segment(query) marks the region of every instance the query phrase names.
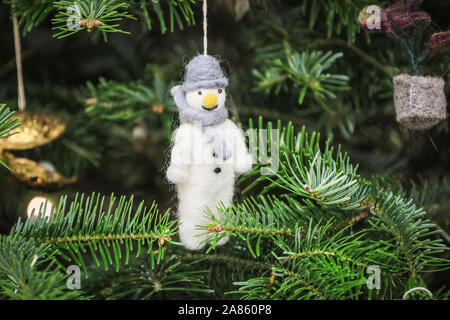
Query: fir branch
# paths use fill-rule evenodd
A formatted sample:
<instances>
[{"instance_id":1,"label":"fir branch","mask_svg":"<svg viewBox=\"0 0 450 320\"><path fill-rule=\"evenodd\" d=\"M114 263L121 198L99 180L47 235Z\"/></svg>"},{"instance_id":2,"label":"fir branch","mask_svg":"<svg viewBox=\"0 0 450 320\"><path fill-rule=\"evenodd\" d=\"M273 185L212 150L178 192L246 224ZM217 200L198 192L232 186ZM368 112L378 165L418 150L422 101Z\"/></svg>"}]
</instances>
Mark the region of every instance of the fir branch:
<instances>
[{"instance_id":1,"label":"fir branch","mask_svg":"<svg viewBox=\"0 0 450 320\"><path fill-rule=\"evenodd\" d=\"M425 214L422 208L418 208L413 204L412 200L406 201L399 196L395 196L392 192L379 192L375 206L371 211L373 214L373 218L369 220L373 227L391 234L397 241L399 249L405 260L410 274L413 279L417 279L417 273L427 266L438 266L446 269L450 268L449 260L443 261L433 255L449 249L442 243L442 239L430 239L429 237L439 232L431 221L427 219L422 219Z\"/></svg>"},{"instance_id":2,"label":"fir branch","mask_svg":"<svg viewBox=\"0 0 450 320\"><path fill-rule=\"evenodd\" d=\"M231 267L236 268L255 269L259 271L266 272L272 270L273 265L267 263L256 261L250 261L252 260L237 257L226 254L206 254L196 253L198 254L191 253L187 253L182 256L182 260L191 261L193 260L198 261L206 261L209 263L217 265L226 265L231 268Z\"/></svg>"},{"instance_id":3,"label":"fir branch","mask_svg":"<svg viewBox=\"0 0 450 320\"><path fill-rule=\"evenodd\" d=\"M198 3L198 0L170 0L152 1L151 6L147 5L149 1L144 0L140 0L140 8L142 11L148 29L152 31L152 19L148 8L151 7L154 13L155 13L160 24L161 33L166 33L168 29L172 33L175 29L176 24L180 30L183 30L185 24L191 26L195 25L195 19L192 6ZM168 12L168 20L164 13L165 8ZM166 27L168 23L170 27Z\"/></svg>"},{"instance_id":4,"label":"fir branch","mask_svg":"<svg viewBox=\"0 0 450 320\"><path fill-rule=\"evenodd\" d=\"M142 201L134 211L133 208L133 196L128 201L122 196L116 207L114 194L111 197L108 207L104 206L105 197L93 194L89 197L77 196L66 212L67 202L67 197L62 197L57 211L48 218L39 216L36 220L29 219L23 223L20 219L11 230L11 236L20 236L28 239L32 239L37 243L50 245L58 250L58 254L63 258L75 261L81 267L86 271L83 254L89 251L97 266L101 266L97 254L100 253L100 257L105 269L113 263L118 271L120 260L124 259L126 265L133 250L133 245L137 245L136 257L140 255L142 246L146 246L153 265L155 258L153 247L156 242L159 248L166 242L170 242L176 231L176 221L169 221L169 212L160 215L154 202L149 209L145 208ZM159 249L156 259L157 264L163 257L164 251Z\"/></svg>"},{"instance_id":5,"label":"fir branch","mask_svg":"<svg viewBox=\"0 0 450 320\"><path fill-rule=\"evenodd\" d=\"M38 0L40 1L32 0L4 0L5 3L9 4L12 8L12 13L19 18L18 22L22 29L22 34L25 35L45 20L49 14L55 10L54 6L52 5L54 1L52 0Z\"/></svg>"},{"instance_id":6,"label":"fir branch","mask_svg":"<svg viewBox=\"0 0 450 320\"><path fill-rule=\"evenodd\" d=\"M283 89L287 89L286 81L291 80L295 86L299 88L298 102L301 106L305 98L307 92L311 92L313 99L326 108L325 100L337 98L334 92L339 91L348 90L348 77L344 75L324 73L331 67L337 59L343 57L342 53L338 53L334 54L330 51L324 53L321 51L313 51L311 52L303 52L300 54L296 52L288 55L285 60L276 59L273 65L268 65L262 73L256 70L252 72L259 81L255 90L263 90L267 93L274 91L276 95Z\"/></svg>"},{"instance_id":7,"label":"fir branch","mask_svg":"<svg viewBox=\"0 0 450 320\"><path fill-rule=\"evenodd\" d=\"M52 21L54 25L53 29L59 31L54 36L58 38L63 38L74 34L82 30L86 30L90 32L95 28L99 29L102 33L109 32L116 32L128 34L130 33L119 29L117 22L126 18L131 19L136 19L125 10L129 9L131 3L115 0L77 0L73 1L57 1L52 4L58 11Z\"/></svg>"},{"instance_id":8,"label":"fir branch","mask_svg":"<svg viewBox=\"0 0 450 320\"><path fill-rule=\"evenodd\" d=\"M366 269L371 265L376 265L380 267L382 274L391 278L401 276L404 270L401 266L401 262L388 253L394 249L393 243L380 240L376 242L368 239L368 234L373 231L369 228L348 235L345 228L330 234L332 227L331 220L324 224L320 222L315 224L311 221L310 225L307 233L297 232L294 244L280 238L275 242L283 251L283 255L277 258L283 264L300 259L302 263L307 263L320 264L330 260L330 258L340 260L341 263L349 263L361 269Z\"/></svg>"},{"instance_id":9,"label":"fir branch","mask_svg":"<svg viewBox=\"0 0 450 320\"><path fill-rule=\"evenodd\" d=\"M359 22L355 19L363 7L374 3L369 0L357 0L344 3L337 1L315 0L309 1L307 0L302 2L301 7L301 14L307 18L308 22L308 27L311 29L320 27L324 28L328 38L331 38L333 34L340 35L345 28L347 38L348 43L354 43L356 39L356 34L360 32Z\"/></svg>"},{"instance_id":10,"label":"fir branch","mask_svg":"<svg viewBox=\"0 0 450 320\"><path fill-rule=\"evenodd\" d=\"M294 154L290 157L286 157L280 164L280 170L275 173L276 179L269 178L273 186L277 186L301 196L305 196L313 199L322 206L330 206L337 205L345 210L353 210L358 208L365 197L367 193L367 187L362 184L362 186L358 184L359 180L355 178L355 172L348 172L337 170L337 166L335 162L326 163L318 151L312 160L305 163L300 155Z\"/></svg>"},{"instance_id":11,"label":"fir branch","mask_svg":"<svg viewBox=\"0 0 450 320\"><path fill-rule=\"evenodd\" d=\"M119 28L118 22L127 19L136 19L133 15L126 10L132 11L136 15L141 15L148 29L152 30L152 20L150 16L149 7L156 15L161 27L161 32L164 33L169 29L172 33L175 29L176 24L179 29L183 29L185 25L191 26L195 24L194 12L192 6L199 2L196 0L171 0L151 1L141 0L135 3L131 2L114 0L76 0L60 1L42 0L38 1L30 0L5 0L6 3L12 5L14 14L19 17L19 25L22 27L24 35L40 24L52 13L56 10L56 13L52 19L54 25L53 29L59 31L54 37L63 38L72 35L82 30L90 31L97 29L104 33L109 32L130 33ZM164 11L168 11L168 21L165 16Z\"/></svg>"},{"instance_id":12,"label":"fir branch","mask_svg":"<svg viewBox=\"0 0 450 320\"><path fill-rule=\"evenodd\" d=\"M0 139L5 138L13 134L12 131L17 128L20 124L19 120L17 119L12 118L15 112L11 110L4 105L0 104ZM4 163L0 158L0 165L4 166L8 169L10 169L6 163ZM2 152L1 147L1 143L0 146L0 152Z\"/></svg>"},{"instance_id":13,"label":"fir branch","mask_svg":"<svg viewBox=\"0 0 450 320\"><path fill-rule=\"evenodd\" d=\"M111 121L127 121L149 116L163 114L171 114L176 110L173 101L170 95L169 84L165 83L156 73L151 83L145 83L142 81L138 81L126 84L113 81L108 81L101 77L97 86L91 82L87 82L86 89L82 98L83 102L86 106L85 112L91 118L99 118ZM157 111L156 107L160 108Z\"/></svg>"},{"instance_id":14,"label":"fir branch","mask_svg":"<svg viewBox=\"0 0 450 320\"><path fill-rule=\"evenodd\" d=\"M18 119L12 118L15 112L10 110L9 108L4 105L0 104L0 139L2 138L6 138L12 134L11 132L15 129L20 125L20 123Z\"/></svg>"},{"instance_id":15,"label":"fir branch","mask_svg":"<svg viewBox=\"0 0 450 320\"><path fill-rule=\"evenodd\" d=\"M85 283L86 291L93 294L97 294L97 298L104 298L108 300L127 299L140 300L159 299L168 297L175 299L181 295L185 296L190 294L194 298L203 295L209 298L214 291L205 284L205 277L208 271L199 269L199 261L193 261L187 262L182 255L178 255L168 252L164 257L159 264L152 265L149 259L145 258L134 259L127 265L121 264L120 272L116 272L111 270L106 272L95 267L90 267L88 270L90 277Z\"/></svg>"},{"instance_id":16,"label":"fir branch","mask_svg":"<svg viewBox=\"0 0 450 320\"><path fill-rule=\"evenodd\" d=\"M313 296L315 296L320 300L325 300L325 297L321 294L319 290L307 281L301 276L287 269L283 268L278 268L277 271L280 272L280 271L284 274L289 278L300 283L302 287L306 290L309 290Z\"/></svg>"},{"instance_id":17,"label":"fir branch","mask_svg":"<svg viewBox=\"0 0 450 320\"><path fill-rule=\"evenodd\" d=\"M387 66L377 60L356 46L344 40L337 38L332 38L330 39L319 39L314 41L314 45L319 47L326 46L341 46L350 50L355 53L367 62L388 76L391 77L399 72L399 68L391 66Z\"/></svg>"},{"instance_id":18,"label":"fir branch","mask_svg":"<svg viewBox=\"0 0 450 320\"><path fill-rule=\"evenodd\" d=\"M436 256L447 249L440 239L431 240L429 237L437 233L436 226L428 220L423 221L420 219L425 213L400 196L396 196L359 176L346 155L341 154L340 149L335 155L327 140L324 152L320 148L318 136L313 133L309 139L303 128L296 136L289 124L288 128L280 128L281 133L273 143L280 143L280 169L271 176L258 177L246 190L253 188L265 180L270 183L263 188L265 193L276 188L282 194L277 197L261 196L251 201L245 200L240 206L234 206L233 213L241 219L230 224L262 229L266 226L273 228L288 227L293 232L289 237L279 234L266 237L280 247L285 254L276 256L282 266L286 268L282 263L290 264L289 270L296 274L319 268L344 268L343 274L347 272L346 268L351 266L361 275L370 264L379 266L388 283L382 291L382 295L393 295L389 291L390 283L401 281L409 274L415 279L419 279L418 272L426 266L438 267L442 270L449 267L449 261ZM369 216L372 227L355 234L344 236L347 229L355 223ZM355 285L352 292L336 292L337 297L343 297L347 294L361 294L361 287L357 280L352 280L350 272L346 281ZM256 252L258 248L258 237L251 238L247 235L242 237L251 252ZM262 283L267 283L268 279L257 278L254 283L247 283L250 287L259 284L252 294L261 293ZM386 241L379 239L386 236L386 232L394 236L394 240ZM371 240L371 234L381 232L376 241ZM321 217L328 221L324 228L320 228ZM345 222L341 221L350 215L342 215L349 210L351 218ZM303 219L311 219L308 226ZM338 223L332 223L333 219L337 219ZM263 299L265 295L255 295Z\"/></svg>"},{"instance_id":19,"label":"fir branch","mask_svg":"<svg viewBox=\"0 0 450 320\"><path fill-rule=\"evenodd\" d=\"M256 236L260 235L267 236L267 235L272 236L292 236L292 234L290 230L286 230L280 229L270 230L259 228L255 228L235 227L231 225L229 226L224 226L221 228L225 231L227 231L231 234L241 234L256 235Z\"/></svg>"},{"instance_id":20,"label":"fir branch","mask_svg":"<svg viewBox=\"0 0 450 320\"><path fill-rule=\"evenodd\" d=\"M69 290L65 282L66 277L59 267L55 266L54 257L56 253L51 247L44 245L37 245L32 239L26 240L19 237L3 236L0 239L0 297L4 299L25 300L84 299L82 293L77 290Z\"/></svg>"},{"instance_id":21,"label":"fir branch","mask_svg":"<svg viewBox=\"0 0 450 320\"><path fill-rule=\"evenodd\" d=\"M320 135L314 131L310 136L304 126L297 135L291 122L284 129L279 122L278 127L279 137L273 141L269 138L267 149L272 150L279 150L279 170L273 173L273 177L269 175L264 175L257 178L254 183L250 184L243 192L247 192L258 184L264 181L271 182L263 188L265 193L274 188L279 187L299 196L313 199L322 207L331 207L336 206L345 210L359 210L368 192L368 183L357 175L357 166L353 166L350 162L349 157L341 152L340 147L334 153L334 148L330 146L330 141L327 141L322 151L319 143ZM257 165L246 178L256 175L261 167ZM277 143L280 147L272 148L272 143ZM258 129L262 129L262 122L260 118ZM254 123L250 122L251 129Z\"/></svg>"}]
</instances>

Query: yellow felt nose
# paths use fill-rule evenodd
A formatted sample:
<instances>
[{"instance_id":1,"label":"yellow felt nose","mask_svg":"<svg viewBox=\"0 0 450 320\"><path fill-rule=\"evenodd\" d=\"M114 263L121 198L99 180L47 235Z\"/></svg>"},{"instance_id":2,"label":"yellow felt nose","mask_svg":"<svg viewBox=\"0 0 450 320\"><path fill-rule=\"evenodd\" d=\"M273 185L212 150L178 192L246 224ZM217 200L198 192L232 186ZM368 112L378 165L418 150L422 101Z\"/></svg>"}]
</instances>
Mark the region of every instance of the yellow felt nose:
<instances>
[{"instance_id":1,"label":"yellow felt nose","mask_svg":"<svg viewBox=\"0 0 450 320\"><path fill-rule=\"evenodd\" d=\"M217 103L218 99L216 94L209 92L211 93L208 93L204 96L203 101L204 106L208 108L211 108L217 105Z\"/></svg>"}]
</instances>

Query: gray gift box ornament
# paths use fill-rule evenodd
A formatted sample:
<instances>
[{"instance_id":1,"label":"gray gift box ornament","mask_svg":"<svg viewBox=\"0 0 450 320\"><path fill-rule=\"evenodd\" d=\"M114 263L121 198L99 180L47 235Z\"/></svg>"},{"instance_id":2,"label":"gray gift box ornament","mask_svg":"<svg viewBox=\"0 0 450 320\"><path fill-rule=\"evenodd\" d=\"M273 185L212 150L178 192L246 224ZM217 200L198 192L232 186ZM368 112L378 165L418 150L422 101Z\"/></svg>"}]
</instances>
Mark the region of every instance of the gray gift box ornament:
<instances>
[{"instance_id":1,"label":"gray gift box ornament","mask_svg":"<svg viewBox=\"0 0 450 320\"><path fill-rule=\"evenodd\" d=\"M446 99L444 91L444 79L437 77L431 77L415 76L407 74L401 74L393 78L394 88L394 101L396 113L396 120L404 127L415 130L422 130L431 128L446 118Z\"/></svg>"}]
</instances>

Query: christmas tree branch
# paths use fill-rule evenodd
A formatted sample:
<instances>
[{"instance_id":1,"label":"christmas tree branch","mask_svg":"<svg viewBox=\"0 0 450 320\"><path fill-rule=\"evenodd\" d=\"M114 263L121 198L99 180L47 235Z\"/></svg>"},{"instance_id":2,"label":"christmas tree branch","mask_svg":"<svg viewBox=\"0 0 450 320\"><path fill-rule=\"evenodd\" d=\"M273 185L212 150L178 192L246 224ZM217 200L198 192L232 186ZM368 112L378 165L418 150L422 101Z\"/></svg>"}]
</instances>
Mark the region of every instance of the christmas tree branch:
<instances>
[{"instance_id":1,"label":"christmas tree branch","mask_svg":"<svg viewBox=\"0 0 450 320\"><path fill-rule=\"evenodd\" d=\"M67 198L63 197L57 210L47 218L41 215L35 220L28 219L24 224L19 220L11 231L11 235L17 235L28 239L32 239L37 243L44 243L57 249L60 256L67 260L73 260L86 271L83 253L90 252L96 264L100 267L100 262L96 254L99 253L105 269L108 269L108 265L115 264L118 271L120 260L125 259L125 263L129 261L130 254L133 249L133 242L137 247L136 257L139 255L143 246L148 246L147 251L153 263L155 258L152 249L155 241L159 247L172 240L177 228L174 221L169 221L169 212L160 215L155 203L147 210L141 202L133 214L133 196L128 201L122 196L116 207L114 194L112 195L108 207L104 208L105 197L93 194L85 199L83 195L74 199L66 213L66 204ZM163 257L164 251L159 249L156 259L156 263ZM64 252L69 253L68 257Z\"/></svg>"},{"instance_id":2,"label":"christmas tree branch","mask_svg":"<svg viewBox=\"0 0 450 320\"><path fill-rule=\"evenodd\" d=\"M66 277L59 267L55 266L55 262L54 257L56 253L50 246L42 245L37 245L32 239L26 240L19 237L1 236L0 239L0 299L29 300L77 299L83 299L82 293L78 290L68 290L65 280Z\"/></svg>"}]
</instances>

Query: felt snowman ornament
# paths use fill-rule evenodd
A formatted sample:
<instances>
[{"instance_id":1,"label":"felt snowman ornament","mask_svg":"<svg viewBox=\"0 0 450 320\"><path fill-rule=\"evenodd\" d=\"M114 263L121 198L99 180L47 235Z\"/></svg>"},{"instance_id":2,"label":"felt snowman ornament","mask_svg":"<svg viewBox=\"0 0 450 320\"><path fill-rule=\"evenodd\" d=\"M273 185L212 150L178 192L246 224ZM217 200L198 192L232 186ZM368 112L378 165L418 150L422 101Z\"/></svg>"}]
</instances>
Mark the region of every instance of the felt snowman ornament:
<instances>
[{"instance_id":1,"label":"felt snowman ornament","mask_svg":"<svg viewBox=\"0 0 450 320\"><path fill-rule=\"evenodd\" d=\"M178 108L180 120L180 127L174 132L170 163L166 175L168 180L176 185L178 201L178 214L180 240L188 249L195 250L203 247L209 235L199 228L211 222L210 214L219 215L218 206L228 206L232 201L236 177L251 170L253 159L247 149L243 132L228 117L228 112L225 106L228 81L223 72L218 61L214 57L207 55L198 55L188 63L183 83L172 88L171 93ZM225 236L216 245L224 244L228 240Z\"/></svg>"}]
</instances>

